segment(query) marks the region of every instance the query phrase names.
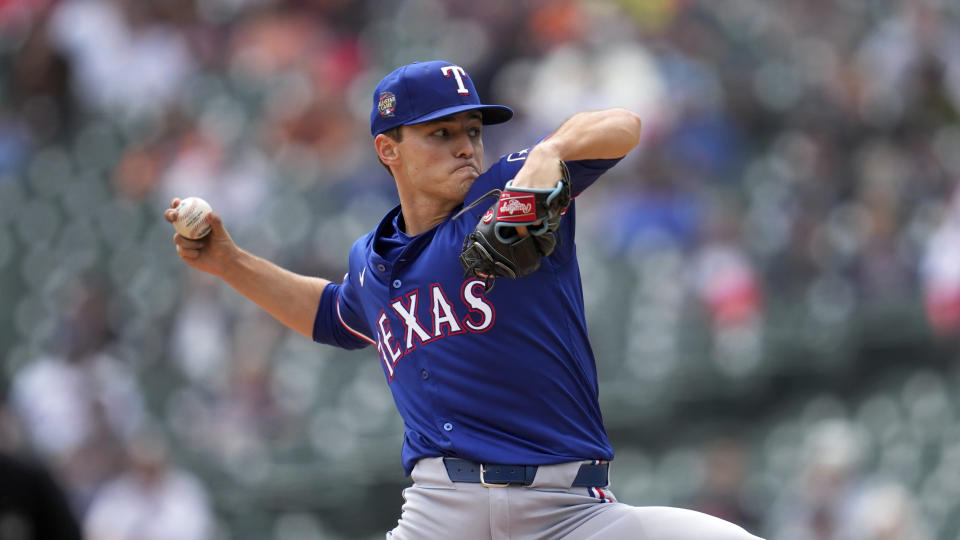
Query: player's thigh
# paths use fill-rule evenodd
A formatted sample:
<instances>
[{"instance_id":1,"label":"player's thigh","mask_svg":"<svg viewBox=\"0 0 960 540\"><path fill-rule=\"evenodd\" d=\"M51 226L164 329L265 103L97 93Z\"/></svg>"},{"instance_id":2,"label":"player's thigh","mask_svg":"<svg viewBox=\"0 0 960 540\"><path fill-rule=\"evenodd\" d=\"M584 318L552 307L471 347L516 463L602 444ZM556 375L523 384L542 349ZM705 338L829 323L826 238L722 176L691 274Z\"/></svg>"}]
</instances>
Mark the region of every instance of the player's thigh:
<instances>
[{"instance_id":1,"label":"player's thigh","mask_svg":"<svg viewBox=\"0 0 960 540\"><path fill-rule=\"evenodd\" d=\"M490 524L489 509L484 497L481 485L459 484L455 487L413 485L403 490L404 502L401 511L401 516L396 527L385 535L388 540L447 540L453 538L468 540L490 540Z\"/></svg>"},{"instance_id":2,"label":"player's thigh","mask_svg":"<svg viewBox=\"0 0 960 540\"><path fill-rule=\"evenodd\" d=\"M614 503L597 509L595 516L586 521L569 536L569 540L607 539L654 540L761 540L737 525L713 516L690 510L668 507L636 507L621 503Z\"/></svg>"}]
</instances>

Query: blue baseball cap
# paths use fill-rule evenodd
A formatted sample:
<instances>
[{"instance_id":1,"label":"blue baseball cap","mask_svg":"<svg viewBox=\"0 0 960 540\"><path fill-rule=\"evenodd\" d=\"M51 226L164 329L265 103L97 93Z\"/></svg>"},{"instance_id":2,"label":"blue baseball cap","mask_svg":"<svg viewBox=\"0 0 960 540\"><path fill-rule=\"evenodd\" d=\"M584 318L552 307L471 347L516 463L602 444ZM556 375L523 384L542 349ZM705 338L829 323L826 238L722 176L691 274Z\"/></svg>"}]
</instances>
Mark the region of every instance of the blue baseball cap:
<instances>
[{"instance_id":1,"label":"blue baseball cap","mask_svg":"<svg viewBox=\"0 0 960 540\"><path fill-rule=\"evenodd\" d=\"M463 68L443 59L409 64L396 69L381 80L373 93L373 104L370 121L371 133L375 136L397 126L414 124L433 120L468 110L480 110L483 124L496 124L508 121L515 113L507 106L482 104L472 81Z\"/></svg>"}]
</instances>

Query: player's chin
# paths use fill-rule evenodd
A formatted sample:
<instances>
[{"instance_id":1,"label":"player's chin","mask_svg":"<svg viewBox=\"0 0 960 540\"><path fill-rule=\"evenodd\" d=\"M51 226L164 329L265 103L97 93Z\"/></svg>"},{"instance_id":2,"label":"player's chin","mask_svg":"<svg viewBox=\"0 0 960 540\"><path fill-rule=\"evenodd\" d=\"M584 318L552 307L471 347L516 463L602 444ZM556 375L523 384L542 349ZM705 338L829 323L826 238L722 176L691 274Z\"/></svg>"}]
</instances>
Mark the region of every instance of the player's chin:
<instances>
[{"instance_id":1,"label":"player's chin","mask_svg":"<svg viewBox=\"0 0 960 540\"><path fill-rule=\"evenodd\" d=\"M451 179L455 185L457 185L464 190L464 194L472 185L479 175L475 169L467 167L456 169L451 175Z\"/></svg>"},{"instance_id":2,"label":"player's chin","mask_svg":"<svg viewBox=\"0 0 960 540\"><path fill-rule=\"evenodd\" d=\"M456 184L456 188L457 194L461 199L467 195L476 179L475 175L474 177L466 177L459 179Z\"/></svg>"}]
</instances>

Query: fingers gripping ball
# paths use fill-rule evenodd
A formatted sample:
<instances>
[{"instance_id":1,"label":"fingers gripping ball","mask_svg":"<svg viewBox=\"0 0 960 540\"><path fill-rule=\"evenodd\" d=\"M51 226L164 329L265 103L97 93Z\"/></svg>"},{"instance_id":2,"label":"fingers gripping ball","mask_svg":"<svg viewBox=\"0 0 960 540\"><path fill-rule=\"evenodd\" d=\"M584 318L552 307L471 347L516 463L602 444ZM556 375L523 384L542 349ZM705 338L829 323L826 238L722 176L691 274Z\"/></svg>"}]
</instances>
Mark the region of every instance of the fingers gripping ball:
<instances>
[{"instance_id":1,"label":"fingers gripping ball","mask_svg":"<svg viewBox=\"0 0 960 540\"><path fill-rule=\"evenodd\" d=\"M172 223L178 234L189 239L199 239L209 234L211 227L208 222L207 218L212 211L211 206L204 200L198 197L189 197L182 200L176 209L178 213L178 219Z\"/></svg>"},{"instance_id":2,"label":"fingers gripping ball","mask_svg":"<svg viewBox=\"0 0 960 540\"><path fill-rule=\"evenodd\" d=\"M474 231L468 234L464 240L460 259L467 275L472 275L486 279L489 288L497 277L517 278L528 275L539 269L542 258L551 255L557 243L556 235L563 215L571 201L571 185L569 172L565 164L560 161L561 177L553 188L539 189L517 187L508 182L503 190L495 190L482 197L463 210L461 214L484 199L499 192L499 198L481 218ZM519 226L527 227L527 235L520 235Z\"/></svg>"}]
</instances>

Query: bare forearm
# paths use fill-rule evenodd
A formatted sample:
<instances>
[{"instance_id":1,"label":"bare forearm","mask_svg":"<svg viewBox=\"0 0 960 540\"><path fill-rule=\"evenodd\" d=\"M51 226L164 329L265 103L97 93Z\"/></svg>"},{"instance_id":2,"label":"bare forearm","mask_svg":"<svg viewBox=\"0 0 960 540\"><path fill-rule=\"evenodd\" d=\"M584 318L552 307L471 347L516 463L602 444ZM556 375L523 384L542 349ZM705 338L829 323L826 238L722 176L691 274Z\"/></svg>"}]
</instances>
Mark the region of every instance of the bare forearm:
<instances>
[{"instance_id":1,"label":"bare forearm","mask_svg":"<svg viewBox=\"0 0 960 540\"><path fill-rule=\"evenodd\" d=\"M638 115L625 109L616 108L599 111L582 112L575 115L562 124L554 134L536 147L551 152L558 158L567 161L587 159L610 159L623 157L638 144L641 130L641 121Z\"/></svg>"},{"instance_id":2,"label":"bare forearm","mask_svg":"<svg viewBox=\"0 0 960 540\"><path fill-rule=\"evenodd\" d=\"M538 188L548 188L553 186L557 181L558 160L569 161L589 159L611 159L623 157L638 144L641 131L641 121L638 115L625 109L617 108L598 111L581 112L573 116L561 125L555 133L532 149L514 183L519 186Z\"/></svg>"},{"instance_id":3,"label":"bare forearm","mask_svg":"<svg viewBox=\"0 0 960 540\"><path fill-rule=\"evenodd\" d=\"M232 264L226 267L221 278L239 292L265 310L286 326L308 337L312 337L315 315L322 293L329 281L318 277L303 276L282 268L271 262L244 251L240 250Z\"/></svg>"}]
</instances>

